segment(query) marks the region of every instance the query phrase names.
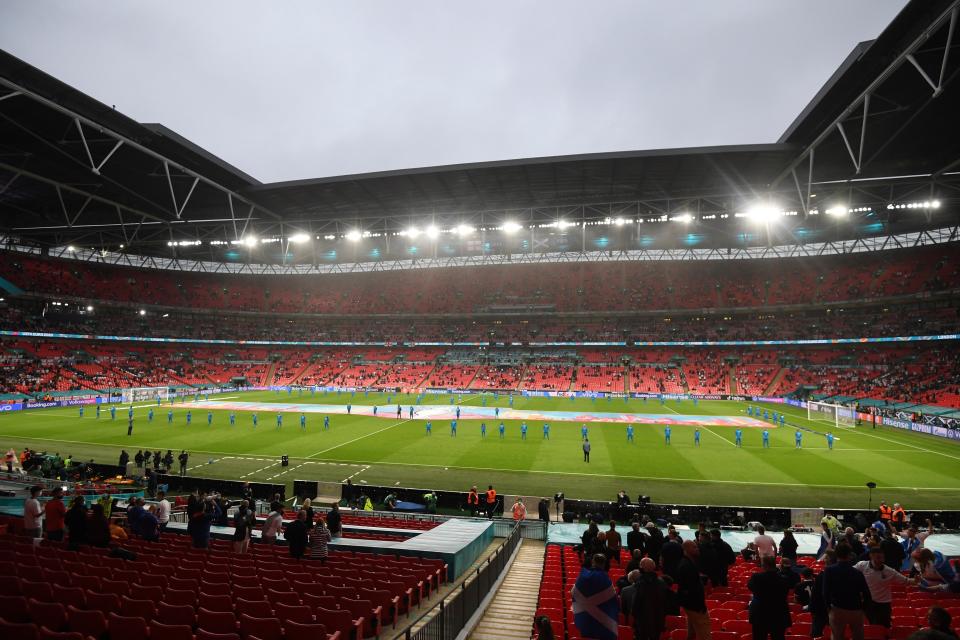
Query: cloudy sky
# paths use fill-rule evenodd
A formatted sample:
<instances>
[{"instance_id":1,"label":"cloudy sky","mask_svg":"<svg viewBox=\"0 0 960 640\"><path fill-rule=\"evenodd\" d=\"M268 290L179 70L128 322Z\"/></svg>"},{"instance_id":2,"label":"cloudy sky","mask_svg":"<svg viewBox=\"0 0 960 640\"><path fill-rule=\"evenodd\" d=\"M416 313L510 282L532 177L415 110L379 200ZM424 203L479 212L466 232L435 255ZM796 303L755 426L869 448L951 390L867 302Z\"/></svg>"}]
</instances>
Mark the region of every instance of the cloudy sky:
<instances>
[{"instance_id":1,"label":"cloudy sky","mask_svg":"<svg viewBox=\"0 0 960 640\"><path fill-rule=\"evenodd\" d=\"M626 0L622 1L502 0L479 2L369 0L364 2L137 1L3 0L0 6L0 47L137 120L162 123L264 182L476 161L622 150L774 142L859 40L874 39L905 4L905 0Z\"/></svg>"}]
</instances>

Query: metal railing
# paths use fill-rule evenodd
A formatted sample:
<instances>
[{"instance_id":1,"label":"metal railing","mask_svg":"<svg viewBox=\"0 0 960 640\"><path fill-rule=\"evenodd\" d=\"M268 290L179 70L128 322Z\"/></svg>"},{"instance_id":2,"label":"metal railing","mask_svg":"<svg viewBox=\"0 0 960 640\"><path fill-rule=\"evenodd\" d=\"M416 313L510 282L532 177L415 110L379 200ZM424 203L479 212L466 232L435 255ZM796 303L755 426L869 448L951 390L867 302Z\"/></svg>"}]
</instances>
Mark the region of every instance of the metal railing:
<instances>
[{"instance_id":1,"label":"metal railing","mask_svg":"<svg viewBox=\"0 0 960 640\"><path fill-rule=\"evenodd\" d=\"M444 599L419 617L407 630L404 636L406 640L454 640L464 628L471 617L479 608L482 602L505 570L510 559L523 537L523 526L515 525L505 540L482 565L475 570L463 583Z\"/></svg>"}]
</instances>

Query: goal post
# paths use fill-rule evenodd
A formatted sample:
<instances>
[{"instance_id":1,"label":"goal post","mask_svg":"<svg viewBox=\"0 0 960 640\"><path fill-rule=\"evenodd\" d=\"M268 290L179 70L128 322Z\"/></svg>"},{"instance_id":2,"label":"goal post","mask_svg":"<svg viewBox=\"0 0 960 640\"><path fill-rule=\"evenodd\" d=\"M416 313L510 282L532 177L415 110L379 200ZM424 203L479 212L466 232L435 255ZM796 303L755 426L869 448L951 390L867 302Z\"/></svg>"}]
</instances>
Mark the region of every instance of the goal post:
<instances>
[{"instance_id":1,"label":"goal post","mask_svg":"<svg viewBox=\"0 0 960 640\"><path fill-rule=\"evenodd\" d=\"M167 400L169 396L169 388L165 386L160 387L147 387L125 388L121 390L121 401L124 405L136 402L156 402L158 399L162 401Z\"/></svg>"},{"instance_id":2,"label":"goal post","mask_svg":"<svg viewBox=\"0 0 960 640\"><path fill-rule=\"evenodd\" d=\"M812 420L828 422L837 428L842 427L856 427L856 409L839 404L813 401L807 401L807 419Z\"/></svg>"}]
</instances>

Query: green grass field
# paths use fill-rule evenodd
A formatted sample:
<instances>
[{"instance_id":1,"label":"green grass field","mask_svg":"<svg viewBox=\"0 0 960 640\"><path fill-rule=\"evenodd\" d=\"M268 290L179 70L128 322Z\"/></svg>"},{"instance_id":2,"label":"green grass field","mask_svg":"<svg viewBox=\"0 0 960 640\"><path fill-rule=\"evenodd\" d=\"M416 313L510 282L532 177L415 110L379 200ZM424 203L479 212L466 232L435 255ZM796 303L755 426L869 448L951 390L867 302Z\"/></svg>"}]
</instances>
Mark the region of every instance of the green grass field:
<instances>
[{"instance_id":1,"label":"green grass field","mask_svg":"<svg viewBox=\"0 0 960 640\"><path fill-rule=\"evenodd\" d=\"M621 487L631 495L648 494L656 502L723 505L863 508L867 502L866 481L878 483L872 500L900 501L908 508L955 508L960 502L960 447L949 441L887 428L840 429L833 451L828 450L823 434L833 427L823 422L807 421L805 411L782 405L768 405L771 410L786 411L788 427L771 429L771 448L762 448L759 428L744 429L744 447L736 448L732 426L703 427L701 447L694 447L692 426L673 426L672 445L666 447L661 425L637 425L635 444L627 444L624 424L590 423L591 463L582 462L580 424L551 422L551 440L542 439L541 422L531 423L527 441L519 439L519 421L507 421L507 437L501 440L490 422L486 439L480 437L479 421L461 420L458 437L450 438L448 421L435 421L432 436L426 438L423 420L334 415L330 431L323 431L321 415L310 414L306 431L301 431L297 414L286 414L282 430L276 431L274 415L261 412L259 428L253 429L250 416L239 411L235 428L228 425L228 411L215 411L212 426L207 426L203 401L193 410L193 425L186 426L184 409L176 410L173 425L167 425L165 405L150 424L146 419L149 403L135 404L135 434L126 436L126 408L121 406L112 422L106 409L98 420L90 406L81 420L77 407L0 414L0 447L27 447L114 464L122 447L133 455L139 448L189 450L191 476L293 483L293 479L353 482L465 491L472 485L494 484L500 492L550 496L558 490L573 498L612 499ZM746 403L727 401L670 401L662 408L657 401L566 399L517 397L515 409L605 411L694 415L745 415ZM345 404L350 395L253 392L218 397L243 401ZM385 394L355 395L353 405L385 404ZM805 428L803 450L794 449L794 427ZM488 406L507 406L507 399L488 396ZM481 404L480 395L461 397L463 404ZM284 470L278 465L280 454L290 455L290 466ZM405 407L415 401L411 396L393 395ZM446 404L447 395L435 400L430 395L423 403Z\"/></svg>"}]
</instances>

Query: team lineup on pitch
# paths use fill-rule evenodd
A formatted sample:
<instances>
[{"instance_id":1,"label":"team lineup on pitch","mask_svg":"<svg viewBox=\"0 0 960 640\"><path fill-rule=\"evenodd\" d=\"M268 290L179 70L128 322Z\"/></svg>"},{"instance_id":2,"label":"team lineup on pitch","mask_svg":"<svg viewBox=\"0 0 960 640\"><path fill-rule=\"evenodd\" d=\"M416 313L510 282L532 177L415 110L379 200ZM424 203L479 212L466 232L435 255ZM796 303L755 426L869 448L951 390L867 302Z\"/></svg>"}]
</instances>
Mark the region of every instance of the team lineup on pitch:
<instances>
[{"instance_id":1,"label":"team lineup on pitch","mask_svg":"<svg viewBox=\"0 0 960 640\"><path fill-rule=\"evenodd\" d=\"M190 475L263 481L321 480L339 482L349 477L356 483L458 490L476 484L496 484L501 490L549 495L559 490L590 499L605 499L622 489L676 502L696 503L705 499L761 505L860 504L867 480L891 488L903 486L904 473L918 480L909 489L915 504L960 500L960 481L954 470L960 457L952 443L890 429L841 427L832 451L825 436L835 430L826 420L808 420L805 411L785 405L734 401L576 398L467 394L439 397L379 392L296 394L250 391L168 401L133 403L133 432L127 436L129 404L102 405L99 419L90 405L81 419L78 408L48 409L0 416L0 435L15 445L74 454L74 458L114 461L121 450L185 449L191 453ZM592 449L589 463L582 460L583 429L587 430ZM785 427L773 423L773 414L786 417ZM289 468L278 466L282 454L290 457ZM457 421L457 437L451 437L452 422ZM427 435L426 424L432 423L432 437Z\"/></svg>"}]
</instances>

